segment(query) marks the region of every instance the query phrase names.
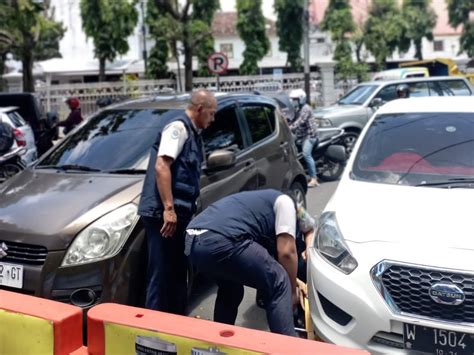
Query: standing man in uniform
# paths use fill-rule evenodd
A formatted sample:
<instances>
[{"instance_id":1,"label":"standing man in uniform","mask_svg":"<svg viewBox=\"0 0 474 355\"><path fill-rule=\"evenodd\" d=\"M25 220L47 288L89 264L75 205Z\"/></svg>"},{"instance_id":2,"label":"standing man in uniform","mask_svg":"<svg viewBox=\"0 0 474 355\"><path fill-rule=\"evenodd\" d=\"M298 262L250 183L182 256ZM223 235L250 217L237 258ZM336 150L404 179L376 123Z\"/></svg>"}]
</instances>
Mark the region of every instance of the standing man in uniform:
<instances>
[{"instance_id":1,"label":"standing man in uniform","mask_svg":"<svg viewBox=\"0 0 474 355\"><path fill-rule=\"evenodd\" d=\"M187 297L187 260L184 254L184 243L185 229L195 211L195 205L199 192L201 165L203 158L201 140L199 136L201 130L209 126L213 121L217 106L217 102L213 94L205 90L199 90L193 93L185 112L164 120L160 124L157 137L152 147L138 212L142 217L146 232L148 248L148 268L147 273L146 308L178 314L185 314Z\"/></svg>"},{"instance_id":2,"label":"standing man in uniform","mask_svg":"<svg viewBox=\"0 0 474 355\"><path fill-rule=\"evenodd\" d=\"M212 204L191 221L186 232L185 252L198 271L208 275L215 279L219 286L214 311L214 321L230 324L235 324L238 308L244 296L244 285L258 289L263 296L270 331L295 337L293 317L293 309L299 301L297 293L297 277L298 259L295 238L297 234L297 215L293 200L288 196L276 190L269 190L245 191L228 196ZM312 242L312 224L310 230L305 230L307 247ZM276 259L270 255L275 255Z\"/></svg>"}]
</instances>

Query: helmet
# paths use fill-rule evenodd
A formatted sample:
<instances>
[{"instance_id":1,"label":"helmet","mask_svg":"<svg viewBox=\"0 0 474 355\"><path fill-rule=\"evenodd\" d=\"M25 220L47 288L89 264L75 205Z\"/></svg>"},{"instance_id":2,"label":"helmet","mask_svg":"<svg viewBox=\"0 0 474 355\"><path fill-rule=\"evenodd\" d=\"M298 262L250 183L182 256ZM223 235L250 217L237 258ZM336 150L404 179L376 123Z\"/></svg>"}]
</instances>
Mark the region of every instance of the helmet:
<instances>
[{"instance_id":1,"label":"helmet","mask_svg":"<svg viewBox=\"0 0 474 355\"><path fill-rule=\"evenodd\" d=\"M305 91L302 89L295 89L291 91L289 95L290 99L297 101L298 101L299 106L304 106L302 105L306 104L306 99L307 97Z\"/></svg>"},{"instance_id":2,"label":"helmet","mask_svg":"<svg viewBox=\"0 0 474 355\"><path fill-rule=\"evenodd\" d=\"M410 91L409 86L405 84L402 84L397 86L396 90L398 98L408 98L410 95Z\"/></svg>"},{"instance_id":3,"label":"helmet","mask_svg":"<svg viewBox=\"0 0 474 355\"><path fill-rule=\"evenodd\" d=\"M75 97L71 97L66 100L66 104L72 109L77 109L80 105L80 100Z\"/></svg>"}]
</instances>

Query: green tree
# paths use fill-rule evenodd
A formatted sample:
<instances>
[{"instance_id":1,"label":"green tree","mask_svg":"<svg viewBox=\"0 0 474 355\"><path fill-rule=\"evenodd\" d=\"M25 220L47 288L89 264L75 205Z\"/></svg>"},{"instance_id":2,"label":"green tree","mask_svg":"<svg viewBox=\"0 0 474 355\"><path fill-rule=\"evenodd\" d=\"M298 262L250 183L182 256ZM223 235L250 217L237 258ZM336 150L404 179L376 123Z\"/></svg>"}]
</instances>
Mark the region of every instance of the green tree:
<instances>
[{"instance_id":1,"label":"green tree","mask_svg":"<svg viewBox=\"0 0 474 355\"><path fill-rule=\"evenodd\" d=\"M396 48L400 45L401 41L400 39L403 33L405 26L400 10L397 6L396 2L392 0L373 0L369 10L369 16L365 23L364 34L366 48L371 52L379 69L385 67L386 58L391 55Z\"/></svg>"},{"instance_id":2,"label":"green tree","mask_svg":"<svg viewBox=\"0 0 474 355\"><path fill-rule=\"evenodd\" d=\"M304 8L304 0L275 0L274 7L277 14L277 23L276 21L277 32L279 39L279 49L283 52L287 52L287 66L289 62L292 71L297 71L301 70L302 64L301 51L301 47L303 39L303 26L297 25L296 24L303 24Z\"/></svg>"},{"instance_id":3,"label":"green tree","mask_svg":"<svg viewBox=\"0 0 474 355\"><path fill-rule=\"evenodd\" d=\"M238 14L237 27L239 34L246 46L243 54L244 60L240 67L240 74L255 74L258 70L258 61L262 59L268 51L270 47L270 43L266 35L265 28L265 19L262 12L262 0L237 0L237 10Z\"/></svg>"},{"instance_id":4,"label":"green tree","mask_svg":"<svg viewBox=\"0 0 474 355\"><path fill-rule=\"evenodd\" d=\"M157 79L168 78L168 68L167 63L169 56L170 50L168 42L169 38L167 35L169 28L174 28L173 25L174 20L162 12L155 2L147 2L146 23L148 24L149 34L155 43L149 54L148 61L147 75L152 78Z\"/></svg>"},{"instance_id":5,"label":"green tree","mask_svg":"<svg viewBox=\"0 0 474 355\"><path fill-rule=\"evenodd\" d=\"M194 21L198 20L202 20L207 25L209 29L212 29L212 23L214 14L220 7L219 0L199 0L193 2L193 13L192 17ZM196 49L196 55L198 59L199 64L198 71L198 76L210 76L211 74L208 69L207 64L207 60L210 54L214 53L214 44L215 44L212 32L207 32L207 36L203 37L201 44Z\"/></svg>"},{"instance_id":6,"label":"green tree","mask_svg":"<svg viewBox=\"0 0 474 355\"><path fill-rule=\"evenodd\" d=\"M168 47L174 52L174 56L179 60L179 51L176 45L178 42L183 46L179 49L184 55L185 77L185 91L192 91L193 71L193 64L192 60L194 55L198 54L201 46L212 34L212 30L210 24L215 11L214 1L208 0L187 0L182 7L177 0L154 0L155 6L159 10L158 15L154 20L158 24L166 24L161 37L168 43ZM193 16L193 11L201 11L201 17ZM208 12L204 14L206 8Z\"/></svg>"},{"instance_id":7,"label":"green tree","mask_svg":"<svg viewBox=\"0 0 474 355\"><path fill-rule=\"evenodd\" d=\"M34 92L33 64L35 60L44 60L55 57L60 57L59 46L59 41L63 37L65 30L62 24L54 21L52 17L52 12L49 6L49 1L39 4L29 0L4 0L0 3L1 23L2 31L4 35L2 41L3 53L10 52L22 61L23 75L23 90L27 92Z\"/></svg>"},{"instance_id":8,"label":"green tree","mask_svg":"<svg viewBox=\"0 0 474 355\"><path fill-rule=\"evenodd\" d=\"M358 80L364 80L367 76L368 66L360 61L360 48L362 47L363 39L358 28L353 19L349 0L330 0L329 4L326 10L321 26L322 30L330 32L332 40L336 45L333 58L337 63L335 68L337 73L342 79L347 79L357 75ZM352 41L355 45L358 62L354 63L352 57Z\"/></svg>"},{"instance_id":9,"label":"green tree","mask_svg":"<svg viewBox=\"0 0 474 355\"><path fill-rule=\"evenodd\" d=\"M105 81L105 70L106 60L113 62L118 55L127 53L129 51L128 38L133 32L138 20L138 13L136 9L137 0L81 0L80 5L80 10L84 32L88 38L92 38L94 45L94 55L99 61L99 81Z\"/></svg>"},{"instance_id":10,"label":"green tree","mask_svg":"<svg viewBox=\"0 0 474 355\"><path fill-rule=\"evenodd\" d=\"M472 0L446 0L448 5L449 22L451 26L456 27L463 25L463 31L460 40L460 52L466 52L469 58L474 58L474 21L470 17L470 13L474 12L474 4Z\"/></svg>"},{"instance_id":11,"label":"green tree","mask_svg":"<svg viewBox=\"0 0 474 355\"><path fill-rule=\"evenodd\" d=\"M409 48L412 42L415 47L415 57L421 60L423 59L422 52L422 40L425 36L429 41L433 41L433 29L436 24L437 15L430 6L431 0L404 0L402 10L402 15L405 25L401 35L399 46L401 51L407 51Z\"/></svg>"}]
</instances>

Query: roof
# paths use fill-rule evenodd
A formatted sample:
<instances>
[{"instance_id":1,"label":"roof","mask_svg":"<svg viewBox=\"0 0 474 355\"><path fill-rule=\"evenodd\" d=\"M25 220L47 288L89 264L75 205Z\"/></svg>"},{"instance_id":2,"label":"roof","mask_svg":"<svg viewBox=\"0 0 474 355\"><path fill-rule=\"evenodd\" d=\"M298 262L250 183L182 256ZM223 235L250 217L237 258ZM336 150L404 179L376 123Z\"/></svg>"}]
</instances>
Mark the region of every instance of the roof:
<instances>
[{"instance_id":1,"label":"roof","mask_svg":"<svg viewBox=\"0 0 474 355\"><path fill-rule=\"evenodd\" d=\"M370 81L361 83L360 85L386 85L396 83L396 84L417 82L435 81L439 81L456 80L462 79L466 80L465 78L458 76L433 76L431 77L421 77L409 78L393 80L386 80Z\"/></svg>"},{"instance_id":2,"label":"roof","mask_svg":"<svg viewBox=\"0 0 474 355\"><path fill-rule=\"evenodd\" d=\"M153 97L148 97L129 100L105 107L104 109L185 109L189 100L189 94L182 94L163 100L161 96ZM220 93L215 96L219 105L223 104L227 101L232 100L232 101L239 100L245 101L246 100L250 100L269 103L274 101L272 98L264 95L250 94L246 93L232 93L226 94Z\"/></svg>"},{"instance_id":3,"label":"roof","mask_svg":"<svg viewBox=\"0 0 474 355\"><path fill-rule=\"evenodd\" d=\"M5 113L17 110L19 108L14 106L10 106L8 107L0 107L0 113Z\"/></svg>"},{"instance_id":4,"label":"roof","mask_svg":"<svg viewBox=\"0 0 474 355\"><path fill-rule=\"evenodd\" d=\"M446 0L432 0L431 5L437 16L437 22L433 30L433 34L438 36L445 35L459 35L462 31L461 26L455 29L449 25L449 18L447 8ZM368 15L370 5L372 1L370 0L349 0L352 8L352 14L355 22L358 23L364 22ZM319 0L315 1L312 1L309 10L311 22L316 25L319 25L323 19L329 0ZM397 1L401 4L401 0Z\"/></svg>"},{"instance_id":5,"label":"roof","mask_svg":"<svg viewBox=\"0 0 474 355\"><path fill-rule=\"evenodd\" d=\"M437 96L435 97L420 97L405 99L399 99L388 102L378 109L377 114L414 112L469 112L474 113L473 96Z\"/></svg>"},{"instance_id":6,"label":"roof","mask_svg":"<svg viewBox=\"0 0 474 355\"><path fill-rule=\"evenodd\" d=\"M223 12L219 11L215 13L212 24L212 32L214 37L239 37L237 30L237 12ZM276 26L275 22L265 17L266 25L266 31L267 35L276 35Z\"/></svg>"}]
</instances>

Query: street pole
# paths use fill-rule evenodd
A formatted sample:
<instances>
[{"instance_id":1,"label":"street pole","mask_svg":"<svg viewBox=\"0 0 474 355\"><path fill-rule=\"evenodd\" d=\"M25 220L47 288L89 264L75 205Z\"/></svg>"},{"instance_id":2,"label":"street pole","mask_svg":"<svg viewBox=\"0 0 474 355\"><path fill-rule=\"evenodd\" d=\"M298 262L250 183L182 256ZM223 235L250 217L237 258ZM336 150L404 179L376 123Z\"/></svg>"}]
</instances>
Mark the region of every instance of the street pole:
<instances>
[{"instance_id":1,"label":"street pole","mask_svg":"<svg viewBox=\"0 0 474 355\"><path fill-rule=\"evenodd\" d=\"M146 38L146 34L145 15L145 11L144 6L145 0L142 0L140 6L141 4L142 24L142 30L143 49L142 53L144 62L144 67L145 75L147 72L147 55Z\"/></svg>"},{"instance_id":2,"label":"street pole","mask_svg":"<svg viewBox=\"0 0 474 355\"><path fill-rule=\"evenodd\" d=\"M308 9L309 5L308 0L304 0L303 24L304 48L304 89L306 93L307 97L307 102L310 102L310 60L309 55L310 57L309 48L309 14Z\"/></svg>"}]
</instances>

